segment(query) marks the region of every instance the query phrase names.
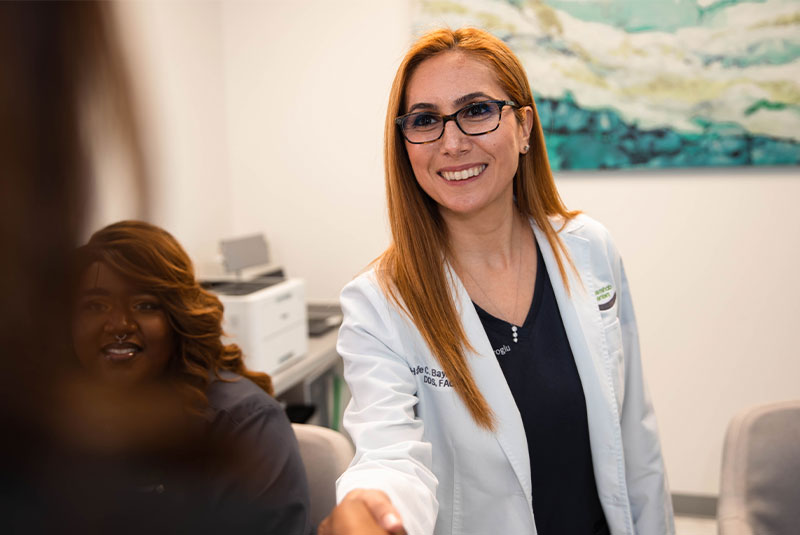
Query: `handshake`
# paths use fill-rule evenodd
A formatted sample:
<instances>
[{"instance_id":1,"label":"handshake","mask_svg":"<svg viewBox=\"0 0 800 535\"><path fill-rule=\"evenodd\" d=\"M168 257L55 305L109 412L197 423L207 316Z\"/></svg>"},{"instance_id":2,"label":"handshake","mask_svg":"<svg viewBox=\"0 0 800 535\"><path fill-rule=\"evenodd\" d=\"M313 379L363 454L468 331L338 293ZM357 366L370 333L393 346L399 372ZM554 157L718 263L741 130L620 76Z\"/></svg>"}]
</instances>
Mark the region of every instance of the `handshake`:
<instances>
[{"instance_id":1,"label":"handshake","mask_svg":"<svg viewBox=\"0 0 800 535\"><path fill-rule=\"evenodd\" d=\"M399 515L386 494L381 491L368 489L360 489L349 492L341 503L334 508L328 517L323 520L318 529L318 535L407 535Z\"/></svg>"}]
</instances>

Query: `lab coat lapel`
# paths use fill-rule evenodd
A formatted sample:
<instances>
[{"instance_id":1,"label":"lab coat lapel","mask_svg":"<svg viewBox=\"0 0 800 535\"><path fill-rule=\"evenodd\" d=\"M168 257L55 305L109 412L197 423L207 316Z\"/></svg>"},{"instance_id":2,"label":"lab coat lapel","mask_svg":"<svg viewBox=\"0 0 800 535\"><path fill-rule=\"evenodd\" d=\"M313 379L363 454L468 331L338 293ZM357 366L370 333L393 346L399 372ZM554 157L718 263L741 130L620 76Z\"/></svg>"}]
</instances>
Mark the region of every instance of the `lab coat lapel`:
<instances>
[{"instance_id":1,"label":"lab coat lapel","mask_svg":"<svg viewBox=\"0 0 800 535\"><path fill-rule=\"evenodd\" d=\"M590 241L569 232L582 224L572 219L560 234L581 277L579 278L568 264L565 265L570 291L569 295L561 277L553 250L543 232L532 224L534 232L550 278L558 306L581 381L586 404L590 441L599 493L602 499L614 493L613 483L617 470L622 470L618 459L608 457L610 452L621 451L621 444L615 432L614 419L619 417L613 413L616 407L604 359L603 326L597 303L593 296L596 284L592 279ZM600 473L606 470L610 473Z\"/></svg>"},{"instance_id":2,"label":"lab coat lapel","mask_svg":"<svg viewBox=\"0 0 800 535\"><path fill-rule=\"evenodd\" d=\"M454 270L450 267L449 272L452 281L453 295L468 341L475 352L467 352L467 356L475 382L495 415L497 425L495 436L507 457L529 502L532 496L529 455L526 436L521 417L515 401L495 355L479 317L466 290Z\"/></svg>"},{"instance_id":3,"label":"lab coat lapel","mask_svg":"<svg viewBox=\"0 0 800 535\"><path fill-rule=\"evenodd\" d=\"M589 244L588 240L570 233L570 227L559 233L569 251L571 258L582 278L578 277L565 260L565 268L569 285L569 295L560 274L554 252L547 238L539 228L533 225L535 236L548 272L567 336L575 359L582 382L591 382L606 375L601 363L595 363L590 347L601 347L602 328L597 305L592 296L592 288ZM596 365L598 369L592 370Z\"/></svg>"}]
</instances>

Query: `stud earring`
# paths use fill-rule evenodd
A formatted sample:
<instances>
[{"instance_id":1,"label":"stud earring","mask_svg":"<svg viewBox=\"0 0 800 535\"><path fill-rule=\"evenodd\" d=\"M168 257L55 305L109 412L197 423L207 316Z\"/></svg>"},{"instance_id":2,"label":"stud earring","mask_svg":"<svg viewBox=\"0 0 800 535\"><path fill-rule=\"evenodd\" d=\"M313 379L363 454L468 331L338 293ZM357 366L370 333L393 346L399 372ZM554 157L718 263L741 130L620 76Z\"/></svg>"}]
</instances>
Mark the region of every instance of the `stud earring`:
<instances>
[{"instance_id":1,"label":"stud earring","mask_svg":"<svg viewBox=\"0 0 800 535\"><path fill-rule=\"evenodd\" d=\"M530 148L530 145L526 144L523 148L523 154L527 154Z\"/></svg>"}]
</instances>

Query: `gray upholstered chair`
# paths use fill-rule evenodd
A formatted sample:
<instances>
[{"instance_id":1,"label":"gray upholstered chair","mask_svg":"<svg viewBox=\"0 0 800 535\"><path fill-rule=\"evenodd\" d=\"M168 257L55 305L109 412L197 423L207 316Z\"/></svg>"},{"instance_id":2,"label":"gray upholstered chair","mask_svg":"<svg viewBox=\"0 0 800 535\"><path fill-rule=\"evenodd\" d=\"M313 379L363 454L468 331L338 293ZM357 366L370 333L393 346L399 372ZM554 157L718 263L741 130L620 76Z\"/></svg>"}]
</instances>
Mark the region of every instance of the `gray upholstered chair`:
<instances>
[{"instance_id":1,"label":"gray upholstered chair","mask_svg":"<svg viewBox=\"0 0 800 535\"><path fill-rule=\"evenodd\" d=\"M314 425L292 423L292 426L298 441L301 456L305 466L309 485L311 510L311 523L316 527L330 512L336 504L335 482L348 466L354 455L354 448L349 439L342 434L331 429Z\"/></svg>"},{"instance_id":2,"label":"gray upholstered chair","mask_svg":"<svg viewBox=\"0 0 800 535\"><path fill-rule=\"evenodd\" d=\"M724 445L718 511L719 535L800 535L800 400L755 407L738 414L729 425Z\"/></svg>"}]
</instances>

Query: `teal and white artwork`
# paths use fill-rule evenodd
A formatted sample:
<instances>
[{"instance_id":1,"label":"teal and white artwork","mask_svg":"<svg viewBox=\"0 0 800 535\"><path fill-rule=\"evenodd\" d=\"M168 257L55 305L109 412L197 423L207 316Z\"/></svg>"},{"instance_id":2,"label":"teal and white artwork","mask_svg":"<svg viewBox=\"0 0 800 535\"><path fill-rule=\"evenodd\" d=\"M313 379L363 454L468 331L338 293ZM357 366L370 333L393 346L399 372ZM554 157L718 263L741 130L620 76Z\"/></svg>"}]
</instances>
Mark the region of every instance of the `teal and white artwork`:
<instances>
[{"instance_id":1,"label":"teal and white artwork","mask_svg":"<svg viewBox=\"0 0 800 535\"><path fill-rule=\"evenodd\" d=\"M800 0L412 0L414 32L417 36L434 27L476 26L492 32L511 46L526 68L546 137L551 167L557 169L644 168L800 164Z\"/></svg>"}]
</instances>

